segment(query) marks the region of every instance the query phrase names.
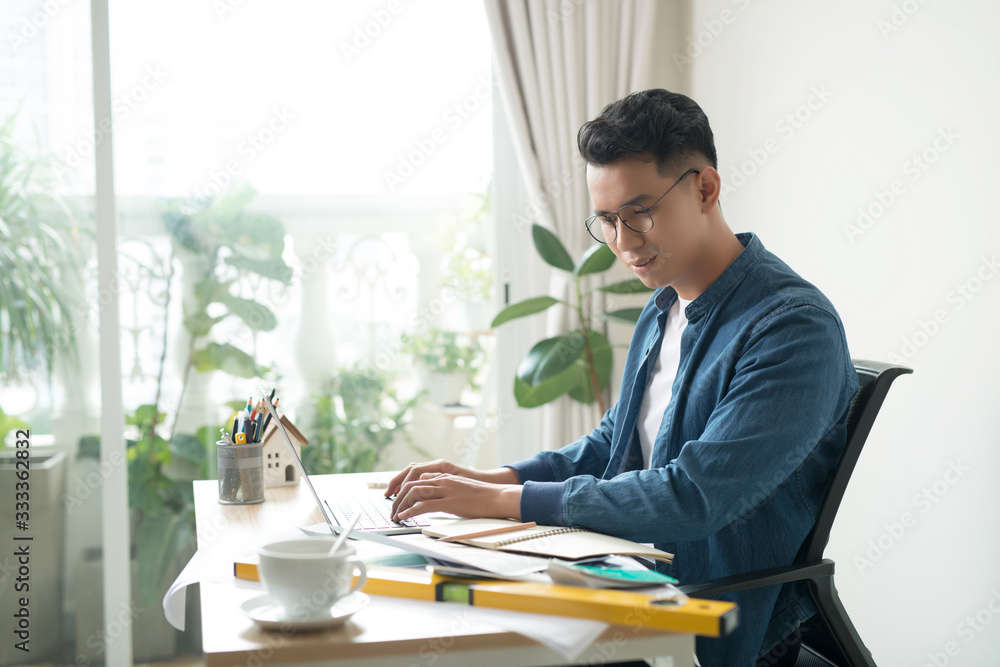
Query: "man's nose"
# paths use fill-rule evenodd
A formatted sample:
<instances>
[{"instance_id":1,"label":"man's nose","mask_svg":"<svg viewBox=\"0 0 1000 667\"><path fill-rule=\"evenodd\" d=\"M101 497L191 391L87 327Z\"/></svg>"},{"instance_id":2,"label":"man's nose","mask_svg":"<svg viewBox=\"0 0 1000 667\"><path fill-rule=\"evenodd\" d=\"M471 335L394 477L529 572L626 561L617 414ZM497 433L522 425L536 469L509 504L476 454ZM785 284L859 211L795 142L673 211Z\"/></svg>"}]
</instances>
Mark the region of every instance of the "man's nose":
<instances>
[{"instance_id":1,"label":"man's nose","mask_svg":"<svg viewBox=\"0 0 1000 667\"><path fill-rule=\"evenodd\" d=\"M620 252L632 249L641 246L644 240L643 234L636 232L626 225L619 219L617 227L617 237L615 243Z\"/></svg>"}]
</instances>

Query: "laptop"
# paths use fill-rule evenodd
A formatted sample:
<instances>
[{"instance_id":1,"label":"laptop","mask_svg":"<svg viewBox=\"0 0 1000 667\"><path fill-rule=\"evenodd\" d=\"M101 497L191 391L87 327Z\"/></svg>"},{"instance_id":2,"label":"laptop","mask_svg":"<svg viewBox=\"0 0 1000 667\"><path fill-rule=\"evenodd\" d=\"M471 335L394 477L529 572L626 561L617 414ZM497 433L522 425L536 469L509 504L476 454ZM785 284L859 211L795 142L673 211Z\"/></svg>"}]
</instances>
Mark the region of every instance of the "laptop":
<instances>
[{"instance_id":1,"label":"laptop","mask_svg":"<svg viewBox=\"0 0 1000 667\"><path fill-rule=\"evenodd\" d=\"M375 490L331 497L329 500L320 498L293 446L285 427L269 400L265 399L263 403L271 419L281 433L304 482L312 495L324 519L332 534L339 534L340 529L351 524L356 514L362 515L353 531L387 535L418 533L432 522L422 517L417 517L400 522L390 520L392 500L383 496L383 492ZM257 385L263 397L269 396L258 381Z\"/></svg>"}]
</instances>

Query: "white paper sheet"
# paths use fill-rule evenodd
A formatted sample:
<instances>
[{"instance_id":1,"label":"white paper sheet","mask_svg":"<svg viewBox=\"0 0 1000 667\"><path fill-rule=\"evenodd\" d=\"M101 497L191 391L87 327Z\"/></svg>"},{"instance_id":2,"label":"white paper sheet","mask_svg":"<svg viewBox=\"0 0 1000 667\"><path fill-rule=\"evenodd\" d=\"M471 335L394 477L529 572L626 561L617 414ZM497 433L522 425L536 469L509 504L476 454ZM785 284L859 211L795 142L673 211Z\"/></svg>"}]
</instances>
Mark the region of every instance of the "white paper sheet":
<instances>
[{"instance_id":1,"label":"white paper sheet","mask_svg":"<svg viewBox=\"0 0 1000 667\"><path fill-rule=\"evenodd\" d=\"M476 620L494 625L530 638L556 651L567 661L573 662L589 648L597 638L609 627L608 623L593 620L527 613L523 612L475 607Z\"/></svg>"},{"instance_id":2,"label":"white paper sheet","mask_svg":"<svg viewBox=\"0 0 1000 667\"><path fill-rule=\"evenodd\" d=\"M192 584L207 581L223 582L233 580L232 562L221 562L215 559L207 558L202 550L198 550L172 584L165 595L162 602L165 616L169 623L177 629L183 631L185 627L186 596L187 588Z\"/></svg>"}]
</instances>

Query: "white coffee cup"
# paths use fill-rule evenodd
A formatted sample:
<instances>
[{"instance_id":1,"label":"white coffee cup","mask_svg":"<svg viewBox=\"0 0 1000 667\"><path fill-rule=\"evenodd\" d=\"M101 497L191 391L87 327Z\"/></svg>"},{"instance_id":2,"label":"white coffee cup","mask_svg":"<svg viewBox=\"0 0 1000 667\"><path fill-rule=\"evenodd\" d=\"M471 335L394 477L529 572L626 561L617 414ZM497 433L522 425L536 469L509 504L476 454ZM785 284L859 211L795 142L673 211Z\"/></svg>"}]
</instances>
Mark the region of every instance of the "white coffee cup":
<instances>
[{"instance_id":1,"label":"white coffee cup","mask_svg":"<svg viewBox=\"0 0 1000 667\"><path fill-rule=\"evenodd\" d=\"M356 557L354 548L346 543L332 555L330 551L335 539L315 538L274 542L259 548L260 575L269 595L285 608L291 619L307 619L326 614L338 600L362 588L368 579L364 563ZM352 576L357 569L358 580L351 586Z\"/></svg>"}]
</instances>

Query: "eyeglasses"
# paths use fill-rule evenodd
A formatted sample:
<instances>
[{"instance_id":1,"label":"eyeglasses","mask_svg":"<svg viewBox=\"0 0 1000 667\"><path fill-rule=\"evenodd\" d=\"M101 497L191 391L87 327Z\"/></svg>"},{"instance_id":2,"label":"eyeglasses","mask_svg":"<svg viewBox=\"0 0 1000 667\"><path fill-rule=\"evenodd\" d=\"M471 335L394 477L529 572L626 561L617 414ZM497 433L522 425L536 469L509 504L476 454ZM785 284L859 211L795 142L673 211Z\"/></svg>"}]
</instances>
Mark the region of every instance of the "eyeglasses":
<instances>
[{"instance_id":1,"label":"eyeglasses","mask_svg":"<svg viewBox=\"0 0 1000 667\"><path fill-rule=\"evenodd\" d=\"M637 204L629 204L622 207L614 214L604 214L592 216L585 221L586 228L592 237L601 244L613 244L617 238L617 221L619 220L635 233L647 233L653 228L653 219L649 211L688 175L700 173L701 169L689 169L655 202L649 206L644 206Z\"/></svg>"}]
</instances>

